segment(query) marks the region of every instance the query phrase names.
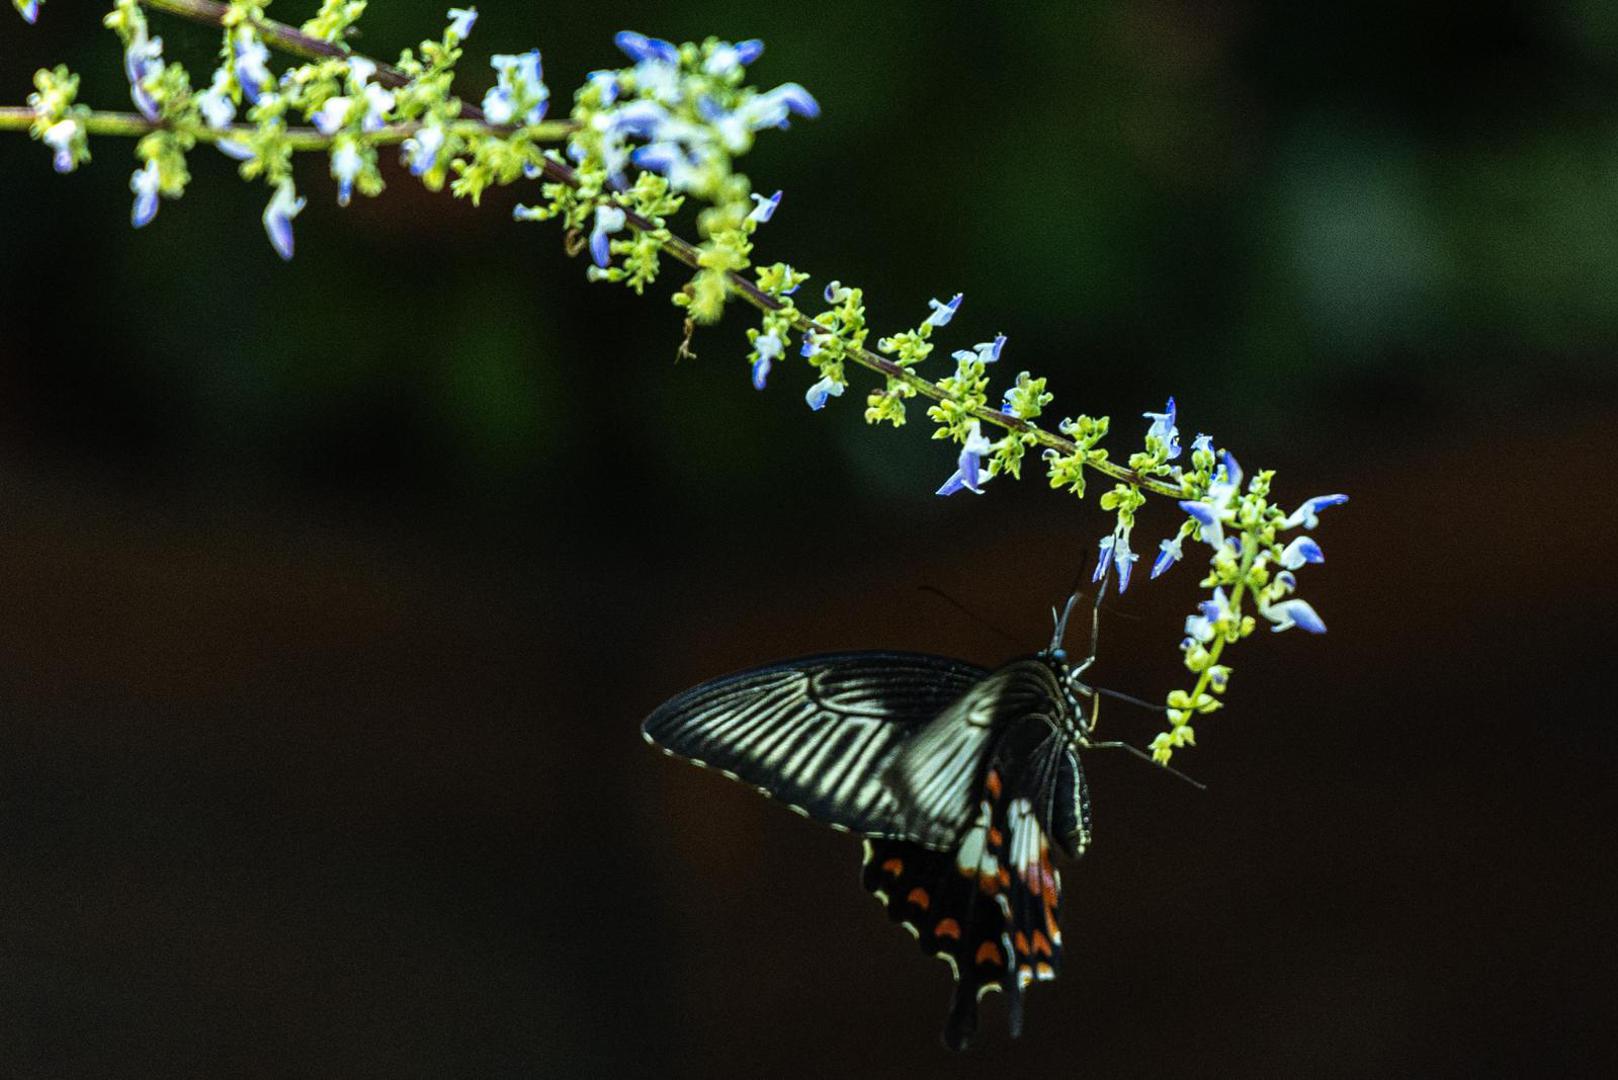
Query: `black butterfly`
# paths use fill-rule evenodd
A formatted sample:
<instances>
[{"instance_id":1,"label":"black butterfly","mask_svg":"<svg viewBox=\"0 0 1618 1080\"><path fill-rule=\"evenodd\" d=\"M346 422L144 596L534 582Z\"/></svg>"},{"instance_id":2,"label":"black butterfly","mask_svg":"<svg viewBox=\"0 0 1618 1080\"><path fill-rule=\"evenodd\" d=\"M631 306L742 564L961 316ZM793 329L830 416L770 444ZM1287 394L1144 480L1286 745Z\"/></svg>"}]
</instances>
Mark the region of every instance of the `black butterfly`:
<instances>
[{"instance_id":1,"label":"black butterfly","mask_svg":"<svg viewBox=\"0 0 1618 1080\"><path fill-rule=\"evenodd\" d=\"M1087 717L1079 698L1095 695L1079 678L1095 657L1071 666L1061 645L1071 598L1047 649L989 672L960 661L915 653L853 652L787 661L711 680L664 703L642 724L645 738L663 750L754 786L803 815L866 838L862 882L929 953L949 962L958 983L943 1036L948 1047L961 1050L977 1028L977 1001L991 989L1008 993L1011 1035L1020 1034L1023 990L1030 982L1054 979L1061 966L1060 878L1050 859L1051 843L1073 858L1090 844L1091 810L1079 750L1120 745L1090 742L1095 710Z\"/></svg>"}]
</instances>

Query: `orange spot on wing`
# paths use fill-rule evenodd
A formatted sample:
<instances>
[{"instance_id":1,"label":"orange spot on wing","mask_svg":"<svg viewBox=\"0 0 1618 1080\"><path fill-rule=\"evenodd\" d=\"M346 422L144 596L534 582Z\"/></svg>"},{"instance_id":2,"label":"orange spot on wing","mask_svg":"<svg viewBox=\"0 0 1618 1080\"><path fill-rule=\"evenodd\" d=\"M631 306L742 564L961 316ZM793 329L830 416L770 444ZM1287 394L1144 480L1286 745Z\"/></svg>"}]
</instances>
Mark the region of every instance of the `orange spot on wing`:
<instances>
[{"instance_id":1,"label":"orange spot on wing","mask_svg":"<svg viewBox=\"0 0 1618 1080\"><path fill-rule=\"evenodd\" d=\"M1010 872L1005 867L1001 867L998 872L998 882L1001 887L1009 887L1011 882Z\"/></svg>"},{"instance_id":2,"label":"orange spot on wing","mask_svg":"<svg viewBox=\"0 0 1618 1080\"><path fill-rule=\"evenodd\" d=\"M1031 951L1028 938L1023 932L1017 931L1014 936L1014 946L1017 952L1022 955L1029 954ZM1036 937L1040 936L1036 930Z\"/></svg>"},{"instance_id":3,"label":"orange spot on wing","mask_svg":"<svg viewBox=\"0 0 1618 1080\"><path fill-rule=\"evenodd\" d=\"M944 918L939 921L934 928L934 936L940 938L948 938L959 940L961 932L958 922L952 918Z\"/></svg>"},{"instance_id":4,"label":"orange spot on wing","mask_svg":"<svg viewBox=\"0 0 1618 1080\"><path fill-rule=\"evenodd\" d=\"M1055 979L1055 969L1049 963L1041 962L1035 967L1039 978L1043 980Z\"/></svg>"},{"instance_id":5,"label":"orange spot on wing","mask_svg":"<svg viewBox=\"0 0 1618 1080\"><path fill-rule=\"evenodd\" d=\"M988 837L989 845L994 848L998 848L1002 846L1004 841L1003 833L997 828L990 828L988 831Z\"/></svg>"},{"instance_id":6,"label":"orange spot on wing","mask_svg":"<svg viewBox=\"0 0 1618 1080\"><path fill-rule=\"evenodd\" d=\"M891 875L896 877L902 874L904 865L901 859L896 857L886 860L881 866L881 870Z\"/></svg>"},{"instance_id":7,"label":"orange spot on wing","mask_svg":"<svg viewBox=\"0 0 1618 1080\"><path fill-rule=\"evenodd\" d=\"M930 904L930 898L926 890L921 887L916 887L911 890L907 897L907 901L923 910L927 910Z\"/></svg>"},{"instance_id":8,"label":"orange spot on wing","mask_svg":"<svg viewBox=\"0 0 1618 1080\"><path fill-rule=\"evenodd\" d=\"M985 778L985 787L991 799L997 799L1001 793L1002 787L1001 781L996 770L992 769L987 774Z\"/></svg>"},{"instance_id":9,"label":"orange spot on wing","mask_svg":"<svg viewBox=\"0 0 1618 1080\"><path fill-rule=\"evenodd\" d=\"M990 964L999 966L1004 964L1004 958L998 945L991 941L985 941L979 947L975 956L975 962L979 964Z\"/></svg>"},{"instance_id":10,"label":"orange spot on wing","mask_svg":"<svg viewBox=\"0 0 1618 1080\"><path fill-rule=\"evenodd\" d=\"M1056 921L1054 909L1048 906L1045 911L1047 932L1051 940L1056 942L1060 942L1061 938L1059 927Z\"/></svg>"},{"instance_id":11,"label":"orange spot on wing","mask_svg":"<svg viewBox=\"0 0 1618 1080\"><path fill-rule=\"evenodd\" d=\"M1035 930L1032 938L1033 950L1038 952L1046 956L1051 956L1053 951L1051 943L1045 934L1039 930Z\"/></svg>"}]
</instances>

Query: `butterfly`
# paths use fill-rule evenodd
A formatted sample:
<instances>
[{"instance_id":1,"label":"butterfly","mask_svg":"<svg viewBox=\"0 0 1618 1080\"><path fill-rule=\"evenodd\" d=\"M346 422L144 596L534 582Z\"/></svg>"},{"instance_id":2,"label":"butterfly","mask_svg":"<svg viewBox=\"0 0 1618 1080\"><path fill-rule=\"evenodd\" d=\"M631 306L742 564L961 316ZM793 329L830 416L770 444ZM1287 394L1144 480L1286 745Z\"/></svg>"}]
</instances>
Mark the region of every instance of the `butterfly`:
<instances>
[{"instance_id":1,"label":"butterfly","mask_svg":"<svg viewBox=\"0 0 1618 1080\"><path fill-rule=\"evenodd\" d=\"M1076 593L1059 616L1048 648L990 671L945 657L900 652L847 652L785 661L713 679L668 700L643 722L643 737L665 752L745 783L807 817L864 838L863 884L884 906L889 918L913 933L924 951L948 963L957 982L943 1035L947 1047L962 1050L976 1032L978 1003L988 991L1006 992L1011 1035L1021 1033L1024 991L1031 983L1055 979L1062 962L1061 877L1052 862L1052 847L1075 859L1091 844L1091 810L1079 751L1123 744L1092 742L1095 692L1080 679L1095 657L1071 665L1061 644Z\"/></svg>"}]
</instances>

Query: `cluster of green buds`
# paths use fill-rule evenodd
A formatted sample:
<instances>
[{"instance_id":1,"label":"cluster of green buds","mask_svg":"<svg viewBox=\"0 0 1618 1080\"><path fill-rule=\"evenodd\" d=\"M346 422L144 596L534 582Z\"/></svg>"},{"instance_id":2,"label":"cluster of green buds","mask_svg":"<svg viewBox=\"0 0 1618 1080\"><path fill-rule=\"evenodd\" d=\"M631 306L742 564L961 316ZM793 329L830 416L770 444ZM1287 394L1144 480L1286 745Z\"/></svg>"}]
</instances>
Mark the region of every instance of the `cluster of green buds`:
<instances>
[{"instance_id":1,"label":"cluster of green buds","mask_svg":"<svg viewBox=\"0 0 1618 1080\"><path fill-rule=\"evenodd\" d=\"M149 226L164 200L180 199L191 180L186 155L207 144L238 161L241 177L270 187L263 223L275 253L293 258L293 220L306 204L293 185L292 160L297 153L325 154L339 206L384 192L381 151L396 146L403 169L426 186L478 203L490 187L533 183L540 201L514 208L517 221L560 221L569 254L589 253L588 277L645 292L671 260L691 272L671 298L685 314L685 348L698 326L716 323L729 303L739 299L760 314L747 331L749 378L760 392L794 347L813 377L803 397L813 411L844 394L854 367L874 375L864 414L870 424L904 425L910 399L926 397L934 438L952 443L954 470L936 493L977 492L998 475L1020 476L1028 450L1038 449L1051 487L1084 496L1091 473L1112 482L1099 501L1114 523L1100 541L1095 581L1114 573L1123 592L1139 557L1130 545L1137 513L1152 496L1175 500L1187 515L1173 536L1160 542L1152 579L1182 560L1188 539L1207 547L1206 599L1187 621L1181 648L1195 684L1166 698L1167 728L1150 747L1160 762L1194 741L1192 718L1219 708L1231 674L1224 650L1266 620L1276 629L1325 630L1313 607L1295 595L1298 569L1323 558L1317 542L1293 530L1315 527L1319 510L1346 500L1340 495L1317 497L1286 513L1271 502L1272 472L1260 472L1246 484L1233 456L1199 434L1184 465L1175 401L1150 413L1141 448L1120 464L1102 445L1109 418L1078 415L1044 428L1038 422L1054 398L1042 377L1020 370L995 398L991 378L1008 344L1005 333L952 352L954 370L933 380L921 372L963 304L961 294L932 302L917 326L880 337L870 349L864 290L833 280L819 292L825 307L802 311L795 297L811 275L784 263L754 266L754 243L782 205L783 193L757 194L737 165L760 133L820 115L818 102L797 82L759 90L748 79L765 48L758 40L678 44L625 30L614 41L628 63L592 72L574 94L568 119L552 119L540 50L492 57L494 80L474 105L454 94L463 45L477 22L476 8L449 9L443 31L385 65L352 52L348 45L367 0L327 0L299 29L267 18L268 0L115 0L105 21L122 45L133 112L95 111L77 102L78 78L64 67L38 71L27 108L0 109L0 130L26 130L51 150L54 168L65 173L89 162L91 136L135 137L132 224ZM217 66L201 81L164 56L162 39L150 33L148 10L208 24L220 34ZM696 241L682 239L670 222L691 212ZM41 0L12 0L26 21L38 19ZM275 51L298 60L276 71Z\"/></svg>"}]
</instances>

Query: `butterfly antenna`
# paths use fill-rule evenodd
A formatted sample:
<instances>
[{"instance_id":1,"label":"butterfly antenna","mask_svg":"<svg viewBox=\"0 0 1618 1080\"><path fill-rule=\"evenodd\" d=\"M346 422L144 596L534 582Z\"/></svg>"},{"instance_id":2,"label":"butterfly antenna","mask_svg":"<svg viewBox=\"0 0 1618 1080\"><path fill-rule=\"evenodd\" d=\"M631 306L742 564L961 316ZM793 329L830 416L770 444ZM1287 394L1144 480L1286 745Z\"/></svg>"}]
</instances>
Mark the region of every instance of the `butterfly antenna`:
<instances>
[{"instance_id":1,"label":"butterfly antenna","mask_svg":"<svg viewBox=\"0 0 1618 1080\"><path fill-rule=\"evenodd\" d=\"M1049 647L1050 651L1054 652L1062 647L1068 621L1073 608L1079 596L1079 592L1075 590L1069 597L1059 614L1054 606L1052 612L1054 627L1052 639Z\"/></svg>"},{"instance_id":2,"label":"butterfly antenna","mask_svg":"<svg viewBox=\"0 0 1618 1080\"><path fill-rule=\"evenodd\" d=\"M1130 744L1120 741L1085 743L1085 749L1098 749L1123 750L1163 770L1188 783L1200 791L1208 790L1205 785L1171 766L1157 761L1144 751Z\"/></svg>"},{"instance_id":3,"label":"butterfly antenna","mask_svg":"<svg viewBox=\"0 0 1618 1080\"><path fill-rule=\"evenodd\" d=\"M1090 667L1096 659L1098 645L1100 612L1108 581L1108 577L1104 575L1096 592L1092 610L1092 621L1089 654L1084 660L1073 668L1071 675L1077 677ZM1074 598L1069 600L1069 609L1077 596L1076 592Z\"/></svg>"},{"instance_id":4,"label":"butterfly antenna","mask_svg":"<svg viewBox=\"0 0 1618 1080\"><path fill-rule=\"evenodd\" d=\"M1027 648L1024 640L1011 633L982 615L951 595L936 587L929 585L920 585L917 590L931 593L944 600L963 614L998 634L1019 648Z\"/></svg>"},{"instance_id":5,"label":"butterfly antenna","mask_svg":"<svg viewBox=\"0 0 1618 1080\"><path fill-rule=\"evenodd\" d=\"M1166 712L1169 707L1163 704L1149 702L1133 696L1105 688L1095 687L1095 692L1136 706L1153 712Z\"/></svg>"}]
</instances>

